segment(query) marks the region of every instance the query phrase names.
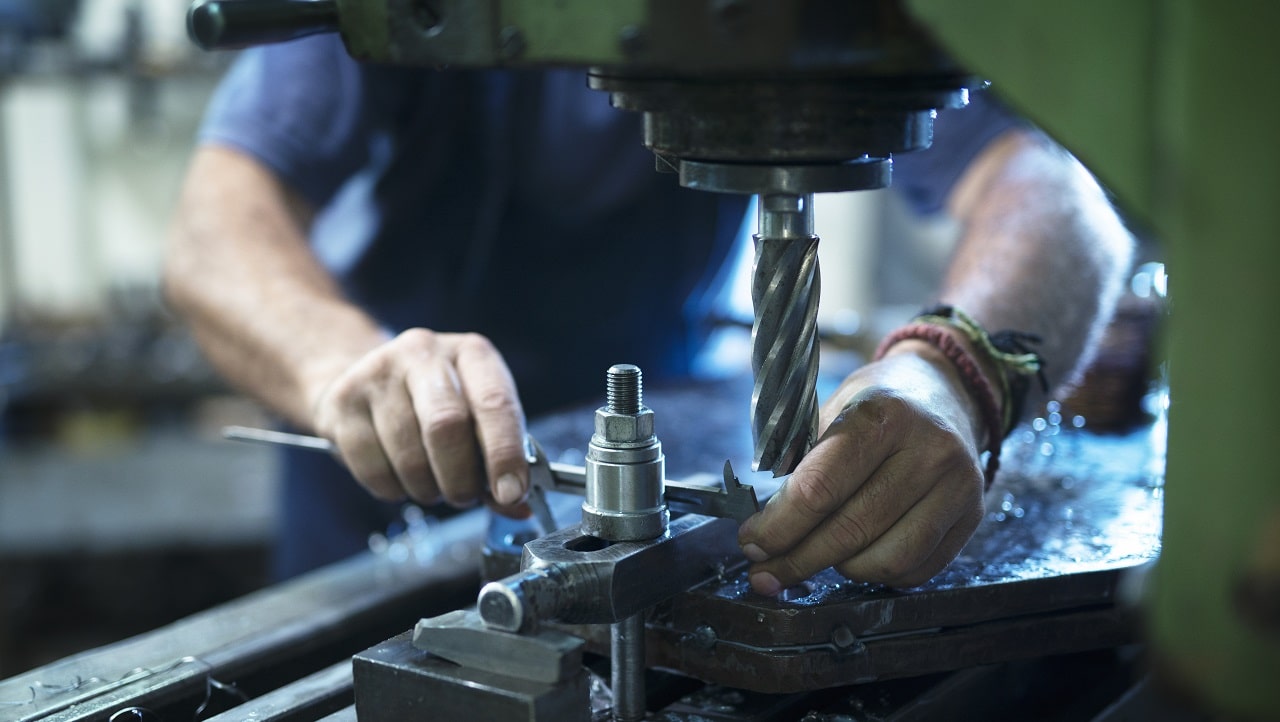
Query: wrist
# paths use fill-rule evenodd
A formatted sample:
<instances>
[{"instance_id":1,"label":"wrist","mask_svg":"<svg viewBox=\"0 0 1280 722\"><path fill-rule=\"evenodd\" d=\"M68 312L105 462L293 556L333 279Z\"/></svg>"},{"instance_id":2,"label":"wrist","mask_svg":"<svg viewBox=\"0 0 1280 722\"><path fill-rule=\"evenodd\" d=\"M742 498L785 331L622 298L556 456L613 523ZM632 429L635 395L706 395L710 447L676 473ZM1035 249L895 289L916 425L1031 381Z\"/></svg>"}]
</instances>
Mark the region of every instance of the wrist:
<instances>
[{"instance_id":1,"label":"wrist","mask_svg":"<svg viewBox=\"0 0 1280 722\"><path fill-rule=\"evenodd\" d=\"M970 423L971 436L977 449L987 449L992 442L991 430L983 411L983 404L979 393L975 392L973 383L967 383L956 363L934 343L918 338L905 338L896 342L877 355L877 359L891 359L897 357L910 357L926 363L942 381L951 396L964 412ZM1000 402L1000 392L992 388L998 409ZM983 373L989 373L988 369L982 368ZM962 340L956 339L957 343L964 344ZM973 349L967 349L971 355Z\"/></svg>"},{"instance_id":2,"label":"wrist","mask_svg":"<svg viewBox=\"0 0 1280 722\"><path fill-rule=\"evenodd\" d=\"M293 376L296 392L296 400L293 411L294 420L314 430L319 409L329 391L366 356L392 339L392 335L359 313L359 317L330 327L336 331L325 339L325 343L309 345L309 351L298 355ZM298 350L302 350L307 345L300 345Z\"/></svg>"},{"instance_id":3,"label":"wrist","mask_svg":"<svg viewBox=\"0 0 1280 722\"><path fill-rule=\"evenodd\" d=\"M951 381L953 393L957 399L966 399L976 407L977 413L970 406L970 421L980 419L974 428L977 448L988 453L985 477L989 489L999 465L999 457L1006 430L1006 409L1001 406L1005 396L999 390L1003 384L1003 376L992 377L990 367L999 365L993 356L986 365L981 359L986 348L972 338L967 329L954 324L937 321L938 316L925 316L912 323L898 329L882 341L875 355L876 361L890 355L910 352L927 359Z\"/></svg>"}]
</instances>

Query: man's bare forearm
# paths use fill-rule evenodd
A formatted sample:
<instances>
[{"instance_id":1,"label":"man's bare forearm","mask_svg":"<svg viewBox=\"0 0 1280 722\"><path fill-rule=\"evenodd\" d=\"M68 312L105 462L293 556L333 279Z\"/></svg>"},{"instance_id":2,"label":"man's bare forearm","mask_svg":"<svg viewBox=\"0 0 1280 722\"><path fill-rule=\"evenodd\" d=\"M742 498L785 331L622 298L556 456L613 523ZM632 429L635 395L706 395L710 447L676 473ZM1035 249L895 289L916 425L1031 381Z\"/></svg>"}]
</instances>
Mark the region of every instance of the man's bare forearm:
<instances>
[{"instance_id":1,"label":"man's bare forearm","mask_svg":"<svg viewBox=\"0 0 1280 722\"><path fill-rule=\"evenodd\" d=\"M312 213L301 200L255 160L234 150L206 146L195 153L180 202L165 270L165 289L170 302L186 319L207 356L223 376L294 423L309 429L316 398L326 384L387 337L373 320L345 300L331 276L314 258L304 238Z\"/></svg>"},{"instance_id":2,"label":"man's bare forearm","mask_svg":"<svg viewBox=\"0 0 1280 722\"><path fill-rule=\"evenodd\" d=\"M990 331L1012 329L1036 334L1044 340L1036 349L1045 360L1044 373L1055 388L1073 382L1091 355L1118 298L1132 256L1132 238L1093 177L1068 153L1028 131L1013 131L994 142L965 173L949 200L949 211L962 222L962 238L944 283L940 299L967 311ZM1031 402L1043 400L1034 384Z\"/></svg>"}]
</instances>

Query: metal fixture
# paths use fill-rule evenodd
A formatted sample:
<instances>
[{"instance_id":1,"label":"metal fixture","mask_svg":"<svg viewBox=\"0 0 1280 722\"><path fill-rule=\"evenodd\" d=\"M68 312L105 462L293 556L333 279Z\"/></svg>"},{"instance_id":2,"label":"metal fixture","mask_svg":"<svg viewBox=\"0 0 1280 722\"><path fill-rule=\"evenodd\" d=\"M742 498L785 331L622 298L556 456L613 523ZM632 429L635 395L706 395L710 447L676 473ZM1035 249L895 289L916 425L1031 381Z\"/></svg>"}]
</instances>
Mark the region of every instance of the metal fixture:
<instances>
[{"instance_id":1,"label":"metal fixture","mask_svg":"<svg viewBox=\"0 0 1280 722\"><path fill-rule=\"evenodd\" d=\"M607 404L596 410L594 420L595 432L591 439L586 457L586 483L581 526L582 533L612 542L653 539L665 532L669 519L669 513L663 499L664 461L660 443L654 432L654 413L642 404L642 371L633 364L612 365L607 374Z\"/></svg>"}]
</instances>

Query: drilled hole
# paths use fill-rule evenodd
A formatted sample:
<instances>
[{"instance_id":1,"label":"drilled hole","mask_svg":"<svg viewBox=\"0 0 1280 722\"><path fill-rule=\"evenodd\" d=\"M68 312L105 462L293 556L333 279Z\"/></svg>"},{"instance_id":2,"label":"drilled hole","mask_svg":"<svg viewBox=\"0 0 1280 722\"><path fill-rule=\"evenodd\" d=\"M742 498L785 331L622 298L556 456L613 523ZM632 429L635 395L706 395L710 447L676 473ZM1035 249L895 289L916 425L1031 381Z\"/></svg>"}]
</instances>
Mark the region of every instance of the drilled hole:
<instances>
[{"instance_id":1,"label":"drilled hole","mask_svg":"<svg viewBox=\"0 0 1280 722\"><path fill-rule=\"evenodd\" d=\"M592 536L582 536L566 541L563 545L565 549L578 552L590 552L599 551L606 548L611 545L611 541Z\"/></svg>"}]
</instances>

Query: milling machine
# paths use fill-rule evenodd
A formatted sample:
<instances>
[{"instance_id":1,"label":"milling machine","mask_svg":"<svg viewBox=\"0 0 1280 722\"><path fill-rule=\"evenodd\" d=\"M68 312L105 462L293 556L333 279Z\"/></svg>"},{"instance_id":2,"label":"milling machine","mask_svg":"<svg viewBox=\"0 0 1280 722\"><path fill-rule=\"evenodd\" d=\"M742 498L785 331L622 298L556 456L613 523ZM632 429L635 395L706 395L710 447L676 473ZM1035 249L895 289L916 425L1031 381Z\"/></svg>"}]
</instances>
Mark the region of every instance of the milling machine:
<instances>
[{"instance_id":1,"label":"milling machine","mask_svg":"<svg viewBox=\"0 0 1280 722\"><path fill-rule=\"evenodd\" d=\"M590 87L609 93L613 106L644 114L644 142L655 154L656 170L676 173L682 186L706 191L757 195L759 215L752 293L754 306L752 424L755 441L754 468L788 475L816 439L817 313L820 286L812 208L813 193L878 189L890 184L893 154L928 148L936 110L966 105L969 89L984 85L951 62L895 0L770 0L648 0L627 3L440 0L233 0L196 3L189 16L190 35L205 49L230 48L339 31L350 54L358 60L430 67L584 67Z\"/></svg>"},{"instance_id":2,"label":"milling machine","mask_svg":"<svg viewBox=\"0 0 1280 722\"><path fill-rule=\"evenodd\" d=\"M555 514L543 515L544 534L517 546L521 559L490 553L486 584L471 610L465 592L439 596L410 613L439 615L370 648L368 637L385 631L369 618L421 603L422 590L464 587L475 559L462 550L483 532L467 515L434 529L426 576L383 552L305 578L116 650L115 674L91 653L1 684L0 705L29 687L31 704L0 707L0 719L95 718L174 705L231 677L271 692L224 712L230 718L377 720L476 717L495 720L637 719L748 719L941 718L1001 679L982 665L1121 646L1137 638L1130 610L1117 602L1124 572L1141 568L1159 552L1157 431L1148 429L1113 440L1070 433L1051 441L1036 430L993 493L1003 524L986 524L950 570L920 589L901 591L844 582L829 571L772 599L749 592L736 542L736 522L755 509L727 466L722 489L667 482L652 411L642 403L638 369L621 365L608 370L608 403L594 413L585 467L556 465L534 444L530 456L543 491L582 493L582 523L555 530ZM936 110L963 106L981 82L953 63L895 0L483 0L227 0L198 3L189 15L192 35L205 48L228 48L337 31L357 59L410 65L468 67L575 66L619 108L644 113L644 139L658 167L691 189L758 195L750 424L753 467L788 475L816 439L818 272L812 194L884 187L890 183L893 154L928 148ZM273 663L360 642L355 658L283 686L270 682ZM1064 487L1083 467L1089 486ZM71 682L54 695L51 674ZM608 666L611 685L595 675Z\"/></svg>"}]
</instances>

